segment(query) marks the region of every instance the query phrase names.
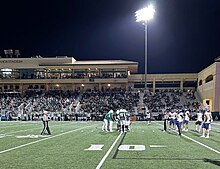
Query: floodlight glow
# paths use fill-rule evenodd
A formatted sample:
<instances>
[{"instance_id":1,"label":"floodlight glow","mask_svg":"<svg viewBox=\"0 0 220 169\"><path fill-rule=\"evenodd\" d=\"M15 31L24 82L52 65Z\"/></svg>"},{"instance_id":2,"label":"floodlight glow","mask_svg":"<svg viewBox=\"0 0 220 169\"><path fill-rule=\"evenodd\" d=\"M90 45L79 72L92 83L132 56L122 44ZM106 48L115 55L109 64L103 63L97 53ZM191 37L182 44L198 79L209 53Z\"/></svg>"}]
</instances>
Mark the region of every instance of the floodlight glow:
<instances>
[{"instance_id":1,"label":"floodlight glow","mask_svg":"<svg viewBox=\"0 0 220 169\"><path fill-rule=\"evenodd\" d=\"M154 16L155 10L153 6L151 5L150 5L147 7L142 9L135 12L136 19L136 23L137 22L147 21L153 18Z\"/></svg>"}]
</instances>

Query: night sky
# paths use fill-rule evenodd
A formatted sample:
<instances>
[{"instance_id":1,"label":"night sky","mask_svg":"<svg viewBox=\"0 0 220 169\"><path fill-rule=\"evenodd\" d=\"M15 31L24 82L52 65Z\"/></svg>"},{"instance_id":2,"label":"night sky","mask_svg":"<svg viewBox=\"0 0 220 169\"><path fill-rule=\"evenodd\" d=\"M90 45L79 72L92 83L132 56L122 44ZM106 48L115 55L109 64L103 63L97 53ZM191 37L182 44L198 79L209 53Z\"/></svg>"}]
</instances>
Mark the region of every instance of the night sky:
<instances>
[{"instance_id":1,"label":"night sky","mask_svg":"<svg viewBox=\"0 0 220 169\"><path fill-rule=\"evenodd\" d=\"M72 56L77 60L100 60L107 59L112 60L116 59L136 61L139 62L139 73L144 73L144 26L140 23L135 22L135 11L144 7L151 2L154 4L156 12L154 19L148 23L148 73L193 73L198 72L214 62L214 58L220 56L220 0L154 0L149 1L145 0L32 0L26 1L22 0L12 1L9 0L0 2L0 56L4 56L3 49L19 49L22 57L29 57L39 55L43 57L62 56Z\"/></svg>"}]
</instances>

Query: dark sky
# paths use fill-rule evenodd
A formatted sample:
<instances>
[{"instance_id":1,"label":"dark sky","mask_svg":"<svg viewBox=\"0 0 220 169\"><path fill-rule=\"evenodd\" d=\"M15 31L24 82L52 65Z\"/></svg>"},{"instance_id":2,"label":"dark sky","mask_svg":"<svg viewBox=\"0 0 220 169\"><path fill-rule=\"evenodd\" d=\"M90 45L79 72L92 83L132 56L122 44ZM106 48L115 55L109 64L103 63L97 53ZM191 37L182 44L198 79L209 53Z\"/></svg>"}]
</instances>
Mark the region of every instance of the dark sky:
<instances>
[{"instance_id":1,"label":"dark sky","mask_svg":"<svg viewBox=\"0 0 220 169\"><path fill-rule=\"evenodd\" d=\"M0 2L0 55L3 56L3 49L20 49L22 57L28 57L36 55L47 56L72 56L77 60L86 60L115 59L130 60L139 62L139 73L144 73L144 27L142 24L135 22L135 11L142 8L147 5L150 1L144 0L31 0L27 1L21 0L9 0ZM212 63L216 57L220 56L220 0L151 0L155 6L156 12L154 19L149 22L148 27L148 73L175 73L198 72Z\"/></svg>"}]
</instances>

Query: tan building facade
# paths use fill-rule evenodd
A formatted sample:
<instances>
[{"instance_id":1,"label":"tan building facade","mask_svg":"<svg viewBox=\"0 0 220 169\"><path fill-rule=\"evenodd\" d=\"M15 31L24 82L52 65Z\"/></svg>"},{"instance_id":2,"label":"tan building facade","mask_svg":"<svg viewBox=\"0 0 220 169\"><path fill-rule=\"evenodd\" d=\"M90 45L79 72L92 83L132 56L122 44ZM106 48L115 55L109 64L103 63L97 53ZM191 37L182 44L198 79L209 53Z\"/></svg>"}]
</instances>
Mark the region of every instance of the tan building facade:
<instances>
[{"instance_id":1,"label":"tan building facade","mask_svg":"<svg viewBox=\"0 0 220 169\"><path fill-rule=\"evenodd\" d=\"M53 90L73 90L77 89L82 91L88 89L103 90L109 88L125 88L123 89L135 88L139 89L144 88L145 77L144 74L138 74L138 62L121 60L103 60L81 61L77 61L72 57L65 57L29 58L0 58L0 92L23 92L27 90L40 90L44 91ZM208 104L211 110L219 112L220 108L220 59L217 58L215 63L198 73L158 74L147 74L148 89L154 92L158 89L166 89L171 88L180 90L189 89L197 90L197 92L203 101L203 102Z\"/></svg>"},{"instance_id":2,"label":"tan building facade","mask_svg":"<svg viewBox=\"0 0 220 169\"><path fill-rule=\"evenodd\" d=\"M199 95L203 101L203 104L207 105L210 109L212 111L219 112L220 108L220 61L219 63L217 59L216 62L211 65L200 72L198 74L198 86L197 91Z\"/></svg>"}]
</instances>

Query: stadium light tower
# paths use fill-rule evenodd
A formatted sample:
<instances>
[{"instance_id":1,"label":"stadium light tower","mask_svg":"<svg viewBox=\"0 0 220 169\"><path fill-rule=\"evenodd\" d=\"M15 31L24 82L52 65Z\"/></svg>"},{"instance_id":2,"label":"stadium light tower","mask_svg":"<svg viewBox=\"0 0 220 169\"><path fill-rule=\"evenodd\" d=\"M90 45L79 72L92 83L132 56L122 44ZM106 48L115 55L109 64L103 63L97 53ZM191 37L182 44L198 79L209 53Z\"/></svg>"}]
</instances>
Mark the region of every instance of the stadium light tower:
<instances>
[{"instance_id":1,"label":"stadium light tower","mask_svg":"<svg viewBox=\"0 0 220 169\"><path fill-rule=\"evenodd\" d=\"M153 19L155 11L154 7L151 5L148 6L148 7L141 9L135 12L136 20L136 22L140 22L144 23L145 27L145 92L147 92L147 24L149 20Z\"/></svg>"}]
</instances>

